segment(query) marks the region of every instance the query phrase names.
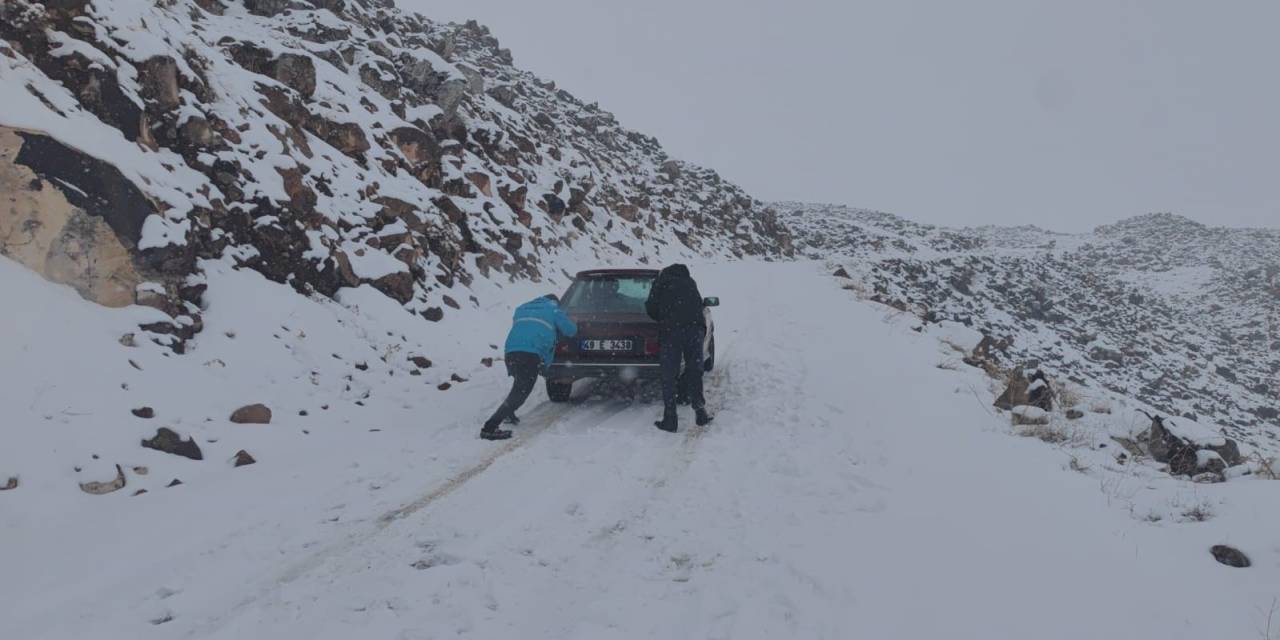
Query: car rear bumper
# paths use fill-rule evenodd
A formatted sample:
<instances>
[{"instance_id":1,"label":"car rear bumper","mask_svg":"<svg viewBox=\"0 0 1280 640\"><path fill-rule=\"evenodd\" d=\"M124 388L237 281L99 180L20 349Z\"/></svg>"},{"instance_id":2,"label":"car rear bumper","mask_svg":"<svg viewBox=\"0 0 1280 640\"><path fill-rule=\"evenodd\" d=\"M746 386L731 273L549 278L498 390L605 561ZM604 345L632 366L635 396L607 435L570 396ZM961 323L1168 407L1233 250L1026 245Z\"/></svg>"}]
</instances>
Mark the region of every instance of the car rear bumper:
<instances>
[{"instance_id":1,"label":"car rear bumper","mask_svg":"<svg viewBox=\"0 0 1280 640\"><path fill-rule=\"evenodd\" d=\"M660 365L654 362L634 363L591 363L557 362L552 364L547 368L546 375L547 379L555 381L567 381L588 378L598 378L615 377L656 378L660 377Z\"/></svg>"}]
</instances>

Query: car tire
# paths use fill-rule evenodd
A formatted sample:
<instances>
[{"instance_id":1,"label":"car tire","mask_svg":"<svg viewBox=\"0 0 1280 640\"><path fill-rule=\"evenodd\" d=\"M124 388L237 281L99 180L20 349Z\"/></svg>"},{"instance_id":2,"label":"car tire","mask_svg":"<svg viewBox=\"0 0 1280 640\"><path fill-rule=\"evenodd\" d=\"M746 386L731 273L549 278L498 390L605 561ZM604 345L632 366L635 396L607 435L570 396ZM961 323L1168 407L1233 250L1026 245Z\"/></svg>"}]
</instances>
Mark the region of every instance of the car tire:
<instances>
[{"instance_id":1,"label":"car tire","mask_svg":"<svg viewBox=\"0 0 1280 640\"><path fill-rule=\"evenodd\" d=\"M571 397L573 385L572 381L567 382L546 380L546 391L551 402L557 403L561 403L569 401Z\"/></svg>"},{"instance_id":2,"label":"car tire","mask_svg":"<svg viewBox=\"0 0 1280 640\"><path fill-rule=\"evenodd\" d=\"M704 372L710 372L714 369L716 353L714 334L709 342L708 353L704 360Z\"/></svg>"}]
</instances>

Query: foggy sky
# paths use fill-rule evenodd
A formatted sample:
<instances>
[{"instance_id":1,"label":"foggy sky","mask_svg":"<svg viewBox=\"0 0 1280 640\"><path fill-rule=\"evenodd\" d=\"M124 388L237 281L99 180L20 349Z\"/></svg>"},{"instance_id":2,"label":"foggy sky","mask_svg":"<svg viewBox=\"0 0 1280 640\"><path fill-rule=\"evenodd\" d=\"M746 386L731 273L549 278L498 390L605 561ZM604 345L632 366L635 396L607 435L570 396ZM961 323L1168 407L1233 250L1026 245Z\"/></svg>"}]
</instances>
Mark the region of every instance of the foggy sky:
<instances>
[{"instance_id":1,"label":"foggy sky","mask_svg":"<svg viewBox=\"0 0 1280 640\"><path fill-rule=\"evenodd\" d=\"M1072 232L1152 211L1173 211L1213 225L1280 227L1280 1L1202 0L943 1L877 0L871 2L728 0L400 0L400 4L437 20L479 19L515 54L517 64L618 115L623 125L656 136L673 156L712 167L759 198L833 202L883 210L932 224L1033 224Z\"/></svg>"}]
</instances>

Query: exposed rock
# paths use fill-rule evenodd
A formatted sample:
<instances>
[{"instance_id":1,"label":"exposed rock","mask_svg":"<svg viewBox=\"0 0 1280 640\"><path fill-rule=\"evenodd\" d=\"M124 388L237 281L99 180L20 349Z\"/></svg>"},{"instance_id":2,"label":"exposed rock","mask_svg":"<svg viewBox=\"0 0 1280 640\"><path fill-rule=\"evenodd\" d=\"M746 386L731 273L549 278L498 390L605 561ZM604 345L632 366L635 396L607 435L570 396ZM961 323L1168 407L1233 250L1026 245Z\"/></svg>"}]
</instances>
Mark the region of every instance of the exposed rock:
<instances>
[{"instance_id":1,"label":"exposed rock","mask_svg":"<svg viewBox=\"0 0 1280 640\"><path fill-rule=\"evenodd\" d=\"M20 484L19 477L15 476L10 476L4 484L0 486L0 491L7 491L12 490L18 488L19 484Z\"/></svg>"},{"instance_id":2,"label":"exposed rock","mask_svg":"<svg viewBox=\"0 0 1280 640\"><path fill-rule=\"evenodd\" d=\"M1036 407L1046 412L1051 412L1053 408L1053 391L1044 372L1039 370L1034 370L1028 375L1023 369L1017 369L1009 373L1009 381L1006 389L993 405L998 408L1010 410L1017 406L1025 405Z\"/></svg>"},{"instance_id":3,"label":"exposed rock","mask_svg":"<svg viewBox=\"0 0 1280 640\"><path fill-rule=\"evenodd\" d=\"M364 131L359 124L351 122L337 123L318 116L313 116L307 120L307 129L326 142L344 154L359 160L363 153L369 150L370 145Z\"/></svg>"},{"instance_id":4,"label":"exposed rock","mask_svg":"<svg viewBox=\"0 0 1280 640\"><path fill-rule=\"evenodd\" d=\"M218 146L221 142L220 138L208 121L204 118L199 116L191 116L180 126L178 131L179 139L183 145L191 149L202 150Z\"/></svg>"},{"instance_id":5,"label":"exposed rock","mask_svg":"<svg viewBox=\"0 0 1280 640\"><path fill-rule=\"evenodd\" d=\"M290 6L290 0L243 0L246 7L250 13L263 16L273 16L284 12Z\"/></svg>"},{"instance_id":6,"label":"exposed rock","mask_svg":"<svg viewBox=\"0 0 1280 640\"><path fill-rule=\"evenodd\" d=\"M155 412L153 408L144 406L137 408L131 410L131 413L138 418L147 419L154 418Z\"/></svg>"},{"instance_id":7,"label":"exposed rock","mask_svg":"<svg viewBox=\"0 0 1280 640\"><path fill-rule=\"evenodd\" d=\"M430 368L433 364L431 360L422 356L413 356L408 359L416 366L421 369Z\"/></svg>"},{"instance_id":8,"label":"exposed rock","mask_svg":"<svg viewBox=\"0 0 1280 640\"><path fill-rule=\"evenodd\" d=\"M153 438L142 440L141 445L145 448L153 449L167 453L184 457L194 460L202 460L203 456L198 444L189 438L184 440L174 431L166 427L161 427Z\"/></svg>"},{"instance_id":9,"label":"exposed rock","mask_svg":"<svg viewBox=\"0 0 1280 640\"><path fill-rule=\"evenodd\" d=\"M1173 423L1158 415L1151 417L1152 423L1148 429L1140 438L1152 458L1159 462L1168 463L1170 474L1193 476L1201 472L1217 473L1221 474L1227 467L1236 466L1242 462L1238 447L1234 440L1227 438L1216 438L1220 445L1210 441L1195 442L1188 438L1180 436L1170 427Z\"/></svg>"},{"instance_id":10,"label":"exposed rock","mask_svg":"<svg viewBox=\"0 0 1280 640\"><path fill-rule=\"evenodd\" d=\"M846 279L851 279L851 277L847 270L843 267L839 267L833 274L833 277L841 278Z\"/></svg>"},{"instance_id":11,"label":"exposed rock","mask_svg":"<svg viewBox=\"0 0 1280 640\"><path fill-rule=\"evenodd\" d=\"M1068 420L1077 420L1081 419L1085 416L1084 412L1077 409L1068 409L1065 415Z\"/></svg>"},{"instance_id":12,"label":"exposed rock","mask_svg":"<svg viewBox=\"0 0 1280 640\"><path fill-rule=\"evenodd\" d=\"M406 271L400 271L383 276L371 282L373 286L388 296L404 304L413 299L415 281L412 274Z\"/></svg>"},{"instance_id":13,"label":"exposed rock","mask_svg":"<svg viewBox=\"0 0 1280 640\"><path fill-rule=\"evenodd\" d=\"M267 424L271 422L272 416L272 410L263 404L258 403L241 407L233 412L229 418L231 422L239 424Z\"/></svg>"},{"instance_id":14,"label":"exposed rock","mask_svg":"<svg viewBox=\"0 0 1280 640\"><path fill-rule=\"evenodd\" d=\"M1251 566L1251 561L1245 554L1236 548L1225 545L1216 545L1211 548L1211 553L1218 562L1227 566L1238 568L1246 568Z\"/></svg>"},{"instance_id":15,"label":"exposed rock","mask_svg":"<svg viewBox=\"0 0 1280 640\"><path fill-rule=\"evenodd\" d=\"M239 450L235 455L233 461L233 467L238 467L250 465L256 463L256 460L246 450Z\"/></svg>"},{"instance_id":16,"label":"exposed rock","mask_svg":"<svg viewBox=\"0 0 1280 640\"><path fill-rule=\"evenodd\" d=\"M171 482L166 485L166 488L170 488L178 486L184 484L180 479L174 478Z\"/></svg>"},{"instance_id":17,"label":"exposed rock","mask_svg":"<svg viewBox=\"0 0 1280 640\"><path fill-rule=\"evenodd\" d=\"M278 81L295 90L305 98L310 98L314 93L316 86L316 74L313 59L309 56L290 53L281 53L272 64L272 76Z\"/></svg>"},{"instance_id":18,"label":"exposed rock","mask_svg":"<svg viewBox=\"0 0 1280 640\"><path fill-rule=\"evenodd\" d=\"M0 208L0 252L55 282L69 285L87 299L113 308L133 304L135 287L143 281L129 251L140 236L143 219L153 211L149 202L113 168L42 135L0 127L0 191L12 199L8 207ZM57 186L31 190L32 183Z\"/></svg>"},{"instance_id":19,"label":"exposed rock","mask_svg":"<svg viewBox=\"0 0 1280 640\"><path fill-rule=\"evenodd\" d=\"M489 175L481 172L472 172L465 175L480 193L487 197L493 197L493 193L491 187L491 180Z\"/></svg>"},{"instance_id":20,"label":"exposed rock","mask_svg":"<svg viewBox=\"0 0 1280 640\"><path fill-rule=\"evenodd\" d=\"M123 469L117 464L115 467L117 472L116 476L113 480L107 481L93 481L80 483L80 487L83 492L95 495L103 495L117 491L125 487L127 483Z\"/></svg>"},{"instance_id":21,"label":"exposed rock","mask_svg":"<svg viewBox=\"0 0 1280 640\"><path fill-rule=\"evenodd\" d=\"M139 69L139 79L144 95L153 100L162 111L169 111L175 109L180 105L180 97L176 62L172 57L160 55L152 57L143 62Z\"/></svg>"}]
</instances>

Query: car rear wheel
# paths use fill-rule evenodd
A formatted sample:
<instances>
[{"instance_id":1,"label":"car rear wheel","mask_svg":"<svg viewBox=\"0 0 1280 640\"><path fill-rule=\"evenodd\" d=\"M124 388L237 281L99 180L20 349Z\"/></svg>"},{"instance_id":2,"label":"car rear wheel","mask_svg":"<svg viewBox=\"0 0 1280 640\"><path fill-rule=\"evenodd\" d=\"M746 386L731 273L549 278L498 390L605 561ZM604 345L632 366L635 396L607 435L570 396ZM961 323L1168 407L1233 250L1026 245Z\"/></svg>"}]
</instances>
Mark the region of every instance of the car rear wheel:
<instances>
[{"instance_id":1,"label":"car rear wheel","mask_svg":"<svg viewBox=\"0 0 1280 640\"><path fill-rule=\"evenodd\" d=\"M571 398L573 384L572 381L567 382L547 380L546 385L547 394L552 402L560 403L567 402Z\"/></svg>"},{"instance_id":2,"label":"car rear wheel","mask_svg":"<svg viewBox=\"0 0 1280 640\"><path fill-rule=\"evenodd\" d=\"M704 359L704 372L710 372L714 369L716 353L715 346L715 339L713 335L708 346L708 353Z\"/></svg>"}]
</instances>

